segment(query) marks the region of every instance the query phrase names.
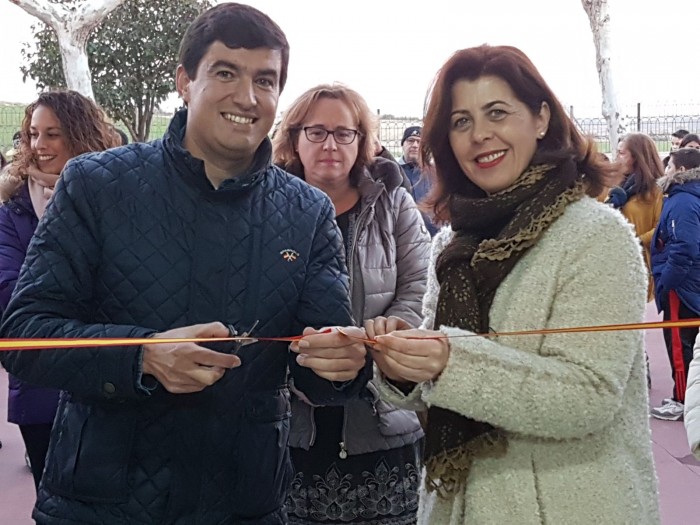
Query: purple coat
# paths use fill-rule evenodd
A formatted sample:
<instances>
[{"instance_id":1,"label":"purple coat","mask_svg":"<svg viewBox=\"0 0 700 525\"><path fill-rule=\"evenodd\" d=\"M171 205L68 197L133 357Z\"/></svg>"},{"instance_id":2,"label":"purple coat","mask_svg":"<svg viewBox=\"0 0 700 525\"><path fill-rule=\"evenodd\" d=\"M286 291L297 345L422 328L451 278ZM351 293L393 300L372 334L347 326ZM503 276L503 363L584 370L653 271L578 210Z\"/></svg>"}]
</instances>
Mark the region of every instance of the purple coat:
<instances>
[{"instance_id":1,"label":"purple coat","mask_svg":"<svg viewBox=\"0 0 700 525\"><path fill-rule=\"evenodd\" d=\"M28 246L38 223L37 217L31 203L26 183L11 200L0 206L0 311L4 311L8 304L18 278L19 272L26 255ZM21 425L52 423L57 409L59 391L31 385L9 375L8 421Z\"/></svg>"}]
</instances>

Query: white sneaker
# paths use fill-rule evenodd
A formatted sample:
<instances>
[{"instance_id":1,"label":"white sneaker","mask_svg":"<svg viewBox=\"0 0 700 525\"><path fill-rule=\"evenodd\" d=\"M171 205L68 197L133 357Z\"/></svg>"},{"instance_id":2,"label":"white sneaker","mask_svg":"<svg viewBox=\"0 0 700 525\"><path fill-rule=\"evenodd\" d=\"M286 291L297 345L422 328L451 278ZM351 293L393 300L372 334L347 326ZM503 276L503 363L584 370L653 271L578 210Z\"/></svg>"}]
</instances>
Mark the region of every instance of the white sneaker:
<instances>
[{"instance_id":1,"label":"white sneaker","mask_svg":"<svg viewBox=\"0 0 700 525\"><path fill-rule=\"evenodd\" d=\"M651 409L651 415L658 419L670 421L678 421L683 419L684 411L684 406L682 403L669 399L664 399L662 406Z\"/></svg>"}]
</instances>

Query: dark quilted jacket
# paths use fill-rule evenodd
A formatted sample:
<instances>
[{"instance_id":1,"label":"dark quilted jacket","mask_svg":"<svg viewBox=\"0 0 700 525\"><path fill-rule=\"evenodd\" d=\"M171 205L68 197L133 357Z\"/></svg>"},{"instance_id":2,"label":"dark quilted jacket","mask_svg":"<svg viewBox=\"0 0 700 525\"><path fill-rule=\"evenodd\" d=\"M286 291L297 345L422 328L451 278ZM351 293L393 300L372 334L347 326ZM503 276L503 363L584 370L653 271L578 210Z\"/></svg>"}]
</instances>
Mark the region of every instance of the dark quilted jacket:
<instances>
[{"instance_id":1,"label":"dark quilted jacket","mask_svg":"<svg viewBox=\"0 0 700 525\"><path fill-rule=\"evenodd\" d=\"M39 225L0 332L3 337L137 337L176 327L218 320L246 330L258 319L255 336L298 335L304 326L352 324L340 235L334 223L332 205L324 194L270 164L271 142L263 142L248 173L225 182L217 191L206 180L202 163L180 147L187 115L183 111L175 117L164 140L80 156L67 164L48 210ZM241 348L242 367L231 370L213 386L197 394L175 395L141 380L139 347L11 352L1 358L7 369L25 379L64 390L59 406L46 468L34 516L40 523L219 524L283 524L282 506L290 472L287 447L290 411L286 368L316 403L337 405L358 392L370 375L370 361L355 382L335 385L298 366L285 343L258 343Z\"/></svg>"}]
</instances>

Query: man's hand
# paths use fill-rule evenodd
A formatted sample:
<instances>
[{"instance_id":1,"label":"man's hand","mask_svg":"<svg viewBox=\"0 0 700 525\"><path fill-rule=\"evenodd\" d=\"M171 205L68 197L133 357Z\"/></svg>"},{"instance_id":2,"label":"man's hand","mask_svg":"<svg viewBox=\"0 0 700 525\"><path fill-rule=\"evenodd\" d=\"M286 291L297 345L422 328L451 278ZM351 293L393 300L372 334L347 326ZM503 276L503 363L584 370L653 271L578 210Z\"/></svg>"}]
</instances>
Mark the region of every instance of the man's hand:
<instances>
[{"instance_id":1,"label":"man's hand","mask_svg":"<svg viewBox=\"0 0 700 525\"><path fill-rule=\"evenodd\" d=\"M241 362L237 356L225 354L204 348L194 343L143 344L143 373L154 376L169 392L177 394L198 392L212 385L222 377L226 370L240 366ZM230 336L229 330L222 324L218 322L213 322L174 329L155 334L153 338L197 338L226 337Z\"/></svg>"},{"instance_id":2,"label":"man's hand","mask_svg":"<svg viewBox=\"0 0 700 525\"><path fill-rule=\"evenodd\" d=\"M331 333L320 333L328 329L317 330L308 327L303 331L304 338L290 345L291 350L299 354L296 359L299 365L311 369L319 376L332 381L348 381L356 378L360 370L364 367L367 351L363 343L344 335L334 328ZM342 328L346 333L356 336L360 339L365 339L364 331L356 327Z\"/></svg>"}]
</instances>

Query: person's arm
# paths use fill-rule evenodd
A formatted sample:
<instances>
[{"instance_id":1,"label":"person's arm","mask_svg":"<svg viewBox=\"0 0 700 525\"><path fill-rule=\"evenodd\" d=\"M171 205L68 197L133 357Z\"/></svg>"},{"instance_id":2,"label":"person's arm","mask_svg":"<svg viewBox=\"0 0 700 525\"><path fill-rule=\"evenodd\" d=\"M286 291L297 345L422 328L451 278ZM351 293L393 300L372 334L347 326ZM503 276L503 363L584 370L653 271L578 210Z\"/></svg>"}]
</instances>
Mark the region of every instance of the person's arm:
<instances>
[{"instance_id":1,"label":"person's arm","mask_svg":"<svg viewBox=\"0 0 700 525\"><path fill-rule=\"evenodd\" d=\"M656 197L651 210L653 228L652 228L646 232L643 232L639 235L641 243L648 252L650 250L651 242L658 224L662 209L663 203L663 196L660 191Z\"/></svg>"},{"instance_id":2,"label":"person's arm","mask_svg":"<svg viewBox=\"0 0 700 525\"><path fill-rule=\"evenodd\" d=\"M689 368L684 410L684 423L691 452L700 460L700 339L696 339L694 347L694 357L690 364Z\"/></svg>"},{"instance_id":3,"label":"person's arm","mask_svg":"<svg viewBox=\"0 0 700 525\"><path fill-rule=\"evenodd\" d=\"M152 334L155 330L137 326L90 323L96 306L93 301L96 272L100 255L99 220L91 206L97 199L85 184L89 174L83 173L82 164L69 162L50 205L35 234L35 239L28 249L26 261L19 276L15 293L6 310L0 332L3 338L63 338L144 337ZM121 347L2 352L0 359L7 370L22 379L35 384L66 390L87 397L126 399L146 396L149 392L140 385L140 347L120 346Z\"/></svg>"},{"instance_id":4,"label":"person's arm","mask_svg":"<svg viewBox=\"0 0 700 525\"><path fill-rule=\"evenodd\" d=\"M430 332L424 335L415 330L407 331L425 339L402 339L402 332L379 337L378 351L386 355L384 362L377 362L388 378L432 382L431 387L423 390L422 399L431 406L442 407L513 433L547 439L576 439L605 428L617 415L635 363L641 367L643 347L642 334L636 331L571 333L541 336L541 343L536 354L507 344L514 338L486 339L457 328L441 327L440 332L450 338L446 357L446 340L433 338ZM567 251L556 251L563 259L557 266L556 283L547 322L541 328L554 328L642 322L646 293L645 274L637 240L620 224L601 221L591 224L585 238L576 237ZM516 305L521 310L529 307L525 303ZM553 271L549 267L539 271Z\"/></svg>"},{"instance_id":5,"label":"person's arm","mask_svg":"<svg viewBox=\"0 0 700 525\"><path fill-rule=\"evenodd\" d=\"M344 258L344 252L341 235L334 220L334 213L330 200L324 199L322 208L317 219L312 245L309 256L306 280L302 290L297 311L297 322L299 327L350 326L354 324L351 313L349 297L349 283ZM318 372L308 366L313 362L307 360L304 366L299 365L300 355L312 354L322 350L314 345L313 349L300 349L296 352L290 352L289 363L290 372L296 389L302 392L314 405L338 405L357 394L370 378L372 373L371 360L368 354L362 355L362 367L353 379L345 381L331 381L318 376ZM323 344L333 337L313 336L312 342L319 341ZM358 344L348 348L346 353L356 355ZM352 344L350 340L337 342L337 344ZM337 359L339 367L344 367L345 363ZM340 349L337 354L346 352Z\"/></svg>"},{"instance_id":6,"label":"person's arm","mask_svg":"<svg viewBox=\"0 0 700 525\"><path fill-rule=\"evenodd\" d=\"M695 263L700 259L700 206L695 205L696 197L689 195L680 194L672 198L676 203L666 223L670 225L670 230L668 234L668 240L664 248L668 253L667 261L658 280L658 285L660 293L667 293L678 288L683 282Z\"/></svg>"},{"instance_id":7,"label":"person's arm","mask_svg":"<svg viewBox=\"0 0 700 525\"><path fill-rule=\"evenodd\" d=\"M397 281L394 299L383 315L386 317L395 316L404 320L413 327L417 327L422 320L421 307L426 288L427 272L430 254L430 239L421 216L413 200L407 192L401 188L397 190L396 198L399 206L394 229L394 237L396 244L396 255Z\"/></svg>"},{"instance_id":8,"label":"person's arm","mask_svg":"<svg viewBox=\"0 0 700 525\"><path fill-rule=\"evenodd\" d=\"M9 302L17 281L20 269L24 260L27 247L20 237L18 232L10 216L11 211L4 207L0 210L0 312L4 312Z\"/></svg>"},{"instance_id":9,"label":"person's arm","mask_svg":"<svg viewBox=\"0 0 700 525\"><path fill-rule=\"evenodd\" d=\"M615 332L594 332L544 336L538 354L516 349L503 342L482 338L458 338L450 340L451 349L448 364L424 398L427 402L516 433L543 438L576 439L609 426L616 416L629 380L633 363L638 362L643 351L642 333L633 331ZM646 294L645 274L637 243L625 228L604 221L595 225L599 231L585 240L580 239L575 248L566 253L548 321L542 328L588 326L642 321ZM466 335L465 331L454 328L441 328L445 336Z\"/></svg>"}]
</instances>

